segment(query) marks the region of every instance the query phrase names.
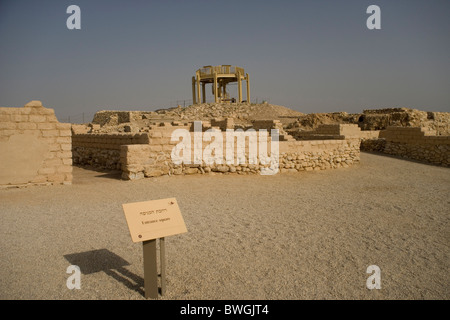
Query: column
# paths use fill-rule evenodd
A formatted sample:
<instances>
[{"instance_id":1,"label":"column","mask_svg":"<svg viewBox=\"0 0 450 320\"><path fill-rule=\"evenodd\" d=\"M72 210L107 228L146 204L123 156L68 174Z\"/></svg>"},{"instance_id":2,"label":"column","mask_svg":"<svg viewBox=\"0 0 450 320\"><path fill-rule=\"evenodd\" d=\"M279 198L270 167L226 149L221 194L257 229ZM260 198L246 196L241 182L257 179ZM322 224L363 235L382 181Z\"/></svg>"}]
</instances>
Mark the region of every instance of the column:
<instances>
[{"instance_id":1,"label":"column","mask_svg":"<svg viewBox=\"0 0 450 320\"><path fill-rule=\"evenodd\" d=\"M206 103L206 93L205 89L206 83L203 82L202 85L202 103Z\"/></svg>"},{"instance_id":2,"label":"column","mask_svg":"<svg viewBox=\"0 0 450 320\"><path fill-rule=\"evenodd\" d=\"M215 103L219 102L218 101L217 86L217 74L218 73L214 72L214 79L213 88Z\"/></svg>"},{"instance_id":3,"label":"column","mask_svg":"<svg viewBox=\"0 0 450 320\"><path fill-rule=\"evenodd\" d=\"M247 90L247 103L251 104L250 103L250 90L249 79L249 75L247 72L246 76Z\"/></svg>"},{"instance_id":4,"label":"column","mask_svg":"<svg viewBox=\"0 0 450 320\"><path fill-rule=\"evenodd\" d=\"M237 74L238 90L238 103L241 103L242 101L242 84L241 77L240 73Z\"/></svg>"},{"instance_id":5,"label":"column","mask_svg":"<svg viewBox=\"0 0 450 320\"><path fill-rule=\"evenodd\" d=\"M192 80L192 93L193 103L195 106L196 102L196 98L195 83L195 78L193 75Z\"/></svg>"},{"instance_id":6,"label":"column","mask_svg":"<svg viewBox=\"0 0 450 320\"><path fill-rule=\"evenodd\" d=\"M197 80L196 78L197 82L197 101L201 101L200 92L200 75L197 71Z\"/></svg>"}]
</instances>

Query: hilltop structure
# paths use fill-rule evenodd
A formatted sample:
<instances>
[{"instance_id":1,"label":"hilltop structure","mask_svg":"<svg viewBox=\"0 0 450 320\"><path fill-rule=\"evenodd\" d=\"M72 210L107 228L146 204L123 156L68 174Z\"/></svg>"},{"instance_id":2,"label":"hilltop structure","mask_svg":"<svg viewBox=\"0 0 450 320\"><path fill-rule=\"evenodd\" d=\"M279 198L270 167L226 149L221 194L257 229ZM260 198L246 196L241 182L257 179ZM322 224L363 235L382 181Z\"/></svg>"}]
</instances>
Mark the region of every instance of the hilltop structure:
<instances>
[{"instance_id":1,"label":"hilltop structure","mask_svg":"<svg viewBox=\"0 0 450 320\"><path fill-rule=\"evenodd\" d=\"M244 102L242 95L242 81L246 81L246 89L247 93L246 102L250 102L250 92L249 77L248 73L245 73L244 69L236 66L226 65L221 65L217 66L206 66L196 71L196 75L192 77L192 84L193 104L206 103L206 93L205 88L208 83L212 83L212 95L213 93L215 103L224 102L238 102L239 103ZM227 85L232 82L237 82L238 94L237 100L234 98L230 98L229 94L226 90Z\"/></svg>"}]
</instances>

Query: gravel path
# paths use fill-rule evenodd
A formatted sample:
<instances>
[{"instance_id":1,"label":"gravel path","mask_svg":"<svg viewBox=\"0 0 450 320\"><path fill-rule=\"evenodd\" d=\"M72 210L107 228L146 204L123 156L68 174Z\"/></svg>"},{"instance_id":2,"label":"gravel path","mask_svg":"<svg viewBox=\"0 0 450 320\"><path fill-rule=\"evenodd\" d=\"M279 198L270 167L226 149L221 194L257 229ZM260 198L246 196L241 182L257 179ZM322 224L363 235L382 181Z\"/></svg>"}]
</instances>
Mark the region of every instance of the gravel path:
<instances>
[{"instance_id":1,"label":"gravel path","mask_svg":"<svg viewBox=\"0 0 450 320\"><path fill-rule=\"evenodd\" d=\"M162 299L450 299L449 263L450 169L422 164L363 152L360 164L351 168L269 176L245 176L225 175L152 178L138 181L120 181L115 173L103 173L74 168L74 185L0 190L0 253L0 299L143 299L143 276L142 245L131 241L121 204L176 196L189 232L166 238L167 270L167 293ZM68 290L66 269L71 263L81 267L81 290ZM366 286L368 265L378 265L381 270L381 290L368 290Z\"/></svg>"}]
</instances>

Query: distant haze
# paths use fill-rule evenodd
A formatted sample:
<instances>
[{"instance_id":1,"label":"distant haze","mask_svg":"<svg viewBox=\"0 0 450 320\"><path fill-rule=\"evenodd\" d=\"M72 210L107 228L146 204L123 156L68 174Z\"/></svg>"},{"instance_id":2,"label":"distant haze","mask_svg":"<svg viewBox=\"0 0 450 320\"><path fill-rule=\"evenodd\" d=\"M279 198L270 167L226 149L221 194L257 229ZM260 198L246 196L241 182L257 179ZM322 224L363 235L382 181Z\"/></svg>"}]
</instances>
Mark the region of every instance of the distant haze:
<instances>
[{"instance_id":1,"label":"distant haze","mask_svg":"<svg viewBox=\"0 0 450 320\"><path fill-rule=\"evenodd\" d=\"M306 113L342 111L353 113L372 108L406 107L429 111L450 111L450 1L446 0L384 0L230 1L121 1L109 0L41 1L1 0L0 8L0 107L20 107L31 100L41 100L45 107L54 108L59 121L67 121L69 116L78 121L83 114L89 122L97 110L152 110L188 103L192 100L191 79L197 69L205 65L231 64L242 67L250 74L251 102L264 100ZM81 30L70 30L66 27L67 7L74 4L81 8ZM366 26L368 6L373 4L381 7L381 30L369 30Z\"/></svg>"}]
</instances>

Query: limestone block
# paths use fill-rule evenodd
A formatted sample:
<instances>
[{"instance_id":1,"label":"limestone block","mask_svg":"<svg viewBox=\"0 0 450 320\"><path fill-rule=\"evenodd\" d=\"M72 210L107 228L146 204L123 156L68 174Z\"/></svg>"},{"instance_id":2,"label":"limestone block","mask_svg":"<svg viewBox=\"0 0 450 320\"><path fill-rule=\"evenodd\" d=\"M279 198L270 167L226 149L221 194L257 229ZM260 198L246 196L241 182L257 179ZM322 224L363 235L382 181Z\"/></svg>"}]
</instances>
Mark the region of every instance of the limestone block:
<instances>
[{"instance_id":1,"label":"limestone block","mask_svg":"<svg viewBox=\"0 0 450 320\"><path fill-rule=\"evenodd\" d=\"M32 122L38 123L41 122L47 122L47 120L46 116L42 115L30 115L29 117L29 121Z\"/></svg>"},{"instance_id":2,"label":"limestone block","mask_svg":"<svg viewBox=\"0 0 450 320\"><path fill-rule=\"evenodd\" d=\"M37 125L37 129L44 130L52 130L56 129L56 124L54 123L38 123ZM34 125L36 125L35 123Z\"/></svg>"},{"instance_id":3,"label":"limestone block","mask_svg":"<svg viewBox=\"0 0 450 320\"><path fill-rule=\"evenodd\" d=\"M143 179L145 177L143 172L135 172L137 173L129 172L122 172L122 179L127 180L136 180Z\"/></svg>"},{"instance_id":4,"label":"limestone block","mask_svg":"<svg viewBox=\"0 0 450 320\"><path fill-rule=\"evenodd\" d=\"M12 122L0 122L0 130L3 129L12 130L16 129L17 124L18 125L20 125Z\"/></svg>"},{"instance_id":5,"label":"limestone block","mask_svg":"<svg viewBox=\"0 0 450 320\"><path fill-rule=\"evenodd\" d=\"M58 167L57 166L56 171L59 173L72 173L72 166L70 165L63 165Z\"/></svg>"},{"instance_id":6,"label":"limestone block","mask_svg":"<svg viewBox=\"0 0 450 320\"><path fill-rule=\"evenodd\" d=\"M175 175L179 175L182 174L183 171L181 167L179 168L177 168L173 169L172 173Z\"/></svg>"},{"instance_id":7,"label":"limestone block","mask_svg":"<svg viewBox=\"0 0 450 320\"><path fill-rule=\"evenodd\" d=\"M35 108L43 107L42 102L37 100L33 100L24 105L24 107Z\"/></svg>"},{"instance_id":8,"label":"limestone block","mask_svg":"<svg viewBox=\"0 0 450 320\"><path fill-rule=\"evenodd\" d=\"M152 169L144 171L144 176L147 177L157 177L162 175L165 173L161 170L157 169Z\"/></svg>"},{"instance_id":9,"label":"limestone block","mask_svg":"<svg viewBox=\"0 0 450 320\"><path fill-rule=\"evenodd\" d=\"M198 168L185 168L184 173L187 174L195 174L199 173L199 172Z\"/></svg>"},{"instance_id":10,"label":"limestone block","mask_svg":"<svg viewBox=\"0 0 450 320\"><path fill-rule=\"evenodd\" d=\"M60 183L64 182L66 178L65 174L61 173L58 173L54 174L48 175L48 180L49 182Z\"/></svg>"}]
</instances>

